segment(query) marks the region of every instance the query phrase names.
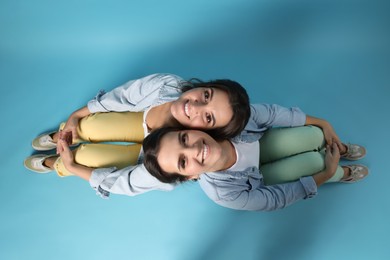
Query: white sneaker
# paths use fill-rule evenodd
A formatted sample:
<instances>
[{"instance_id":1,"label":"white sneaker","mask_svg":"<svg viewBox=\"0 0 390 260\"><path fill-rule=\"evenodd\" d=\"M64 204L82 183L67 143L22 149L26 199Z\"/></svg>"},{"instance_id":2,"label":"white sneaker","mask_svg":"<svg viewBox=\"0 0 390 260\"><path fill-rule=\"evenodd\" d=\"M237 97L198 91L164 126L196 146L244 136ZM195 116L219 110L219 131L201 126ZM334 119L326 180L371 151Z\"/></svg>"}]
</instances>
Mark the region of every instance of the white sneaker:
<instances>
[{"instance_id":1,"label":"white sneaker","mask_svg":"<svg viewBox=\"0 0 390 260\"><path fill-rule=\"evenodd\" d=\"M50 168L43 165L43 163L47 158L56 156L58 155L49 155L41 154L37 154L26 158L24 161L24 166L28 169L35 172L40 173L47 173L52 171L55 169L50 169Z\"/></svg>"},{"instance_id":2,"label":"white sneaker","mask_svg":"<svg viewBox=\"0 0 390 260\"><path fill-rule=\"evenodd\" d=\"M346 167L350 169L350 173L348 177L341 179L340 182L345 183L354 183L363 179L369 174L369 170L366 166L359 164L354 164L350 165L345 165L342 167Z\"/></svg>"},{"instance_id":3,"label":"white sneaker","mask_svg":"<svg viewBox=\"0 0 390 260\"><path fill-rule=\"evenodd\" d=\"M362 146L357 144L353 144L347 143L349 144L343 144L346 146L347 150L344 154L341 154L341 159L350 160L354 161L355 160L359 160L363 158L366 154L366 149Z\"/></svg>"},{"instance_id":4,"label":"white sneaker","mask_svg":"<svg viewBox=\"0 0 390 260\"><path fill-rule=\"evenodd\" d=\"M54 132L46 133L39 136L35 138L32 142L32 146L35 150L40 151L46 151L50 150L55 149L57 144L55 143L50 135L51 135L57 132L55 130Z\"/></svg>"}]
</instances>

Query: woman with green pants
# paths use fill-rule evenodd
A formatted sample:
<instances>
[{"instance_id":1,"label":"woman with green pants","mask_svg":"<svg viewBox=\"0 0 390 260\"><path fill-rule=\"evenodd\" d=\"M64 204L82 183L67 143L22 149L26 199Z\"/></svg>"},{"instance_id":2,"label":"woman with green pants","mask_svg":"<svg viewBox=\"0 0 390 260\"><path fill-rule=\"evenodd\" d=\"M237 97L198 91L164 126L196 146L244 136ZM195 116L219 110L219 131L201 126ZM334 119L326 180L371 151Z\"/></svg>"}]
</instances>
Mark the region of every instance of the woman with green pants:
<instances>
[{"instance_id":1,"label":"woman with green pants","mask_svg":"<svg viewBox=\"0 0 390 260\"><path fill-rule=\"evenodd\" d=\"M257 210L270 211L285 207L299 200L313 197L317 192L317 187L328 182L338 182L353 183L366 177L368 173L367 167L357 164L339 166L339 159L354 160L361 159L365 154L364 148L357 145L340 145L348 147L348 152L340 154L339 146L335 141L330 145L326 144L323 132L320 128L313 126L304 126L289 128L273 128L267 131L258 142L246 142L250 139L244 136L232 140L217 141L203 132L194 130L160 129L151 134L144 140L143 147L145 155L144 164L147 170L160 181L166 183L174 183L181 182L191 179L198 179L201 187L211 200L222 206L240 210Z\"/></svg>"}]
</instances>

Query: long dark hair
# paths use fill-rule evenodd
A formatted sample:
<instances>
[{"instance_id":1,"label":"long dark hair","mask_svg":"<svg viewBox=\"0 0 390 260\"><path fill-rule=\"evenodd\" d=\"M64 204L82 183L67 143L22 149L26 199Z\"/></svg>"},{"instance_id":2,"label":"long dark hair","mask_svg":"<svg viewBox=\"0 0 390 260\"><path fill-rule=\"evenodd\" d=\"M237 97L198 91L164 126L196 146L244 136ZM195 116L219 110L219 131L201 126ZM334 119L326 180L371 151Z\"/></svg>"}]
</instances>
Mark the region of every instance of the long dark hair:
<instances>
[{"instance_id":1,"label":"long dark hair","mask_svg":"<svg viewBox=\"0 0 390 260\"><path fill-rule=\"evenodd\" d=\"M232 138L240 134L244 129L249 119L251 111L250 110L250 104L249 97L244 87L241 86L238 82L227 79L221 79L203 82L198 79L190 79L186 85L183 89L183 92L187 91L191 89L203 87L208 88L214 88L219 89L226 92L229 98L229 100L233 113L232 119L230 121L226 126L213 129L207 129L203 130L217 140L228 139Z\"/></svg>"},{"instance_id":2,"label":"long dark hair","mask_svg":"<svg viewBox=\"0 0 390 260\"><path fill-rule=\"evenodd\" d=\"M143 162L145 167L151 175L155 177L160 181L164 183L178 183L183 182L188 180L188 176L184 176L177 173L168 173L162 170L158 162L157 158L160 148L161 139L162 139L164 135L170 132L174 131L178 131L183 130L180 128L163 127L165 128L160 128L153 131L143 140L144 162Z\"/></svg>"}]
</instances>

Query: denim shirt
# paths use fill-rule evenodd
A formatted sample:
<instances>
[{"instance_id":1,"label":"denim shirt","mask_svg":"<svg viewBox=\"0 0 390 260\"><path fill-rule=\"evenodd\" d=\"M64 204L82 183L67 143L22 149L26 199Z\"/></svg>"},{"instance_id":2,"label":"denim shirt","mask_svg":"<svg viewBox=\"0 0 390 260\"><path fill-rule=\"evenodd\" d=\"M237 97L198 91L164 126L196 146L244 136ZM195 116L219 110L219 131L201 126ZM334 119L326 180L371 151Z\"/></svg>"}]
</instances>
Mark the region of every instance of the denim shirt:
<instances>
[{"instance_id":1,"label":"denim shirt","mask_svg":"<svg viewBox=\"0 0 390 260\"><path fill-rule=\"evenodd\" d=\"M234 138L233 141L254 142L259 140L263 135L265 131L275 126L282 127L292 127L301 126L305 124L306 120L306 115L300 109L296 107L288 108L275 104L251 104L251 114L248 122L244 130L240 134L240 135Z\"/></svg>"},{"instance_id":2,"label":"denim shirt","mask_svg":"<svg viewBox=\"0 0 390 260\"><path fill-rule=\"evenodd\" d=\"M102 112L108 112L112 111L117 112L126 112L124 111L139 112L144 111L151 107L163 104L167 102L173 101L178 99L182 93L182 88L187 84L184 80L178 76L171 74L154 74L138 79L129 81L122 85L106 93L105 91L101 90L94 99L88 102L88 109L91 113Z\"/></svg>"},{"instance_id":3,"label":"denim shirt","mask_svg":"<svg viewBox=\"0 0 390 260\"><path fill-rule=\"evenodd\" d=\"M253 210L270 211L283 208L299 200L314 197L317 193L317 186L312 176L302 177L298 181L281 184L265 186L261 171L257 167L248 165L247 169L243 171L223 171L207 173L201 175L199 181L200 186L209 198L221 206L239 210ZM259 140L266 130L274 126L287 127L292 127L304 125L306 120L306 115L298 108L285 108L278 105L259 104L255 104L251 106L251 117L244 131L238 136L231 140L233 142L251 142Z\"/></svg>"},{"instance_id":4,"label":"denim shirt","mask_svg":"<svg viewBox=\"0 0 390 260\"><path fill-rule=\"evenodd\" d=\"M282 190L278 193L272 193L277 201L281 201L281 193L286 192L285 203L278 203L273 207L265 207L257 208L252 205L256 199L253 192L249 192L249 185L242 191L240 196L236 196L238 186L243 187L242 182L257 184L259 188L263 184L261 175L256 167L249 166L247 171L241 172L228 172L208 173L203 175L200 181L201 186L210 198L221 205L233 208L246 209L260 209L269 210L286 206L296 200L314 195L316 191L316 186L312 177L306 177L299 180L300 185L287 185L285 191ZM171 74L154 74L137 80L133 80L107 93L101 92L87 104L90 112L127 111L143 111L151 107L175 100L181 95L181 88L186 82L179 77ZM177 185L163 183L147 172L144 166L141 164L136 166L129 166L119 170L114 167L108 168L100 168L93 171L89 181L92 188L96 190L97 194L105 198L111 193L132 196L138 195L153 190L171 191ZM251 117L244 131L231 141L236 142L249 142L258 141L266 130L274 126L290 127L304 125L306 118L305 114L298 108L286 108L278 105L254 104L251 107ZM248 193L247 203L242 205L244 192ZM231 178L230 175L247 176L244 178ZM269 195L266 199L267 203L271 203L273 197ZM142 151L138 162L142 163ZM211 194L220 194L217 197ZM232 180L237 181L236 186ZM257 178L258 182L253 183Z\"/></svg>"},{"instance_id":5,"label":"denim shirt","mask_svg":"<svg viewBox=\"0 0 390 260\"><path fill-rule=\"evenodd\" d=\"M301 199L311 198L317 194L317 186L314 181L313 177L309 176L300 178L298 181L268 186L264 185L263 178L257 167L248 167L245 171L233 172L234 171L216 172L202 174L199 180L199 184L209 198L218 204L225 207L238 210L266 211L270 211L283 208Z\"/></svg>"},{"instance_id":6,"label":"denim shirt","mask_svg":"<svg viewBox=\"0 0 390 260\"><path fill-rule=\"evenodd\" d=\"M302 177L298 181L274 185L266 186L261 173L257 167L253 166L243 171L225 171L206 173L201 175L198 182L203 190L209 198L219 205L229 208L239 210L264 211L270 211L286 207L299 200L314 197L317 193L317 186L312 176Z\"/></svg>"},{"instance_id":7,"label":"denim shirt","mask_svg":"<svg viewBox=\"0 0 390 260\"><path fill-rule=\"evenodd\" d=\"M103 198L108 198L111 193L130 196L135 196L152 190L169 191L173 190L176 185L172 184L162 183L147 171L143 164L139 164L135 166L129 166L119 170L114 167L106 168L98 168L93 171L89 181L90 185L97 192L95 193Z\"/></svg>"}]
</instances>

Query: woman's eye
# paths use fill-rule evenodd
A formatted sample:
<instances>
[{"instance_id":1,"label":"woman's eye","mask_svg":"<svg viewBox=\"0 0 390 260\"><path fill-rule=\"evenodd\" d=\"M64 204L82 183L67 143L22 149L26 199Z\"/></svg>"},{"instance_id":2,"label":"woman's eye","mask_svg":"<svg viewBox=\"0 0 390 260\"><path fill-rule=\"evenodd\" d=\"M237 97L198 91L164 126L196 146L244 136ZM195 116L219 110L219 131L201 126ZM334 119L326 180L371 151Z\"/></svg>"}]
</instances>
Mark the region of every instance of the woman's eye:
<instances>
[{"instance_id":1,"label":"woman's eye","mask_svg":"<svg viewBox=\"0 0 390 260\"><path fill-rule=\"evenodd\" d=\"M185 169L185 158L181 158L180 161L180 167L183 169Z\"/></svg>"},{"instance_id":2,"label":"woman's eye","mask_svg":"<svg viewBox=\"0 0 390 260\"><path fill-rule=\"evenodd\" d=\"M185 133L181 135L181 140L182 144L186 144L187 140L187 136L188 137L186 133Z\"/></svg>"},{"instance_id":3,"label":"woman's eye","mask_svg":"<svg viewBox=\"0 0 390 260\"><path fill-rule=\"evenodd\" d=\"M212 119L211 115L207 114L206 117L207 123L209 123L213 120Z\"/></svg>"},{"instance_id":4,"label":"woman's eye","mask_svg":"<svg viewBox=\"0 0 390 260\"><path fill-rule=\"evenodd\" d=\"M205 101L208 101L210 96L209 92L207 91L205 91L204 94Z\"/></svg>"}]
</instances>

